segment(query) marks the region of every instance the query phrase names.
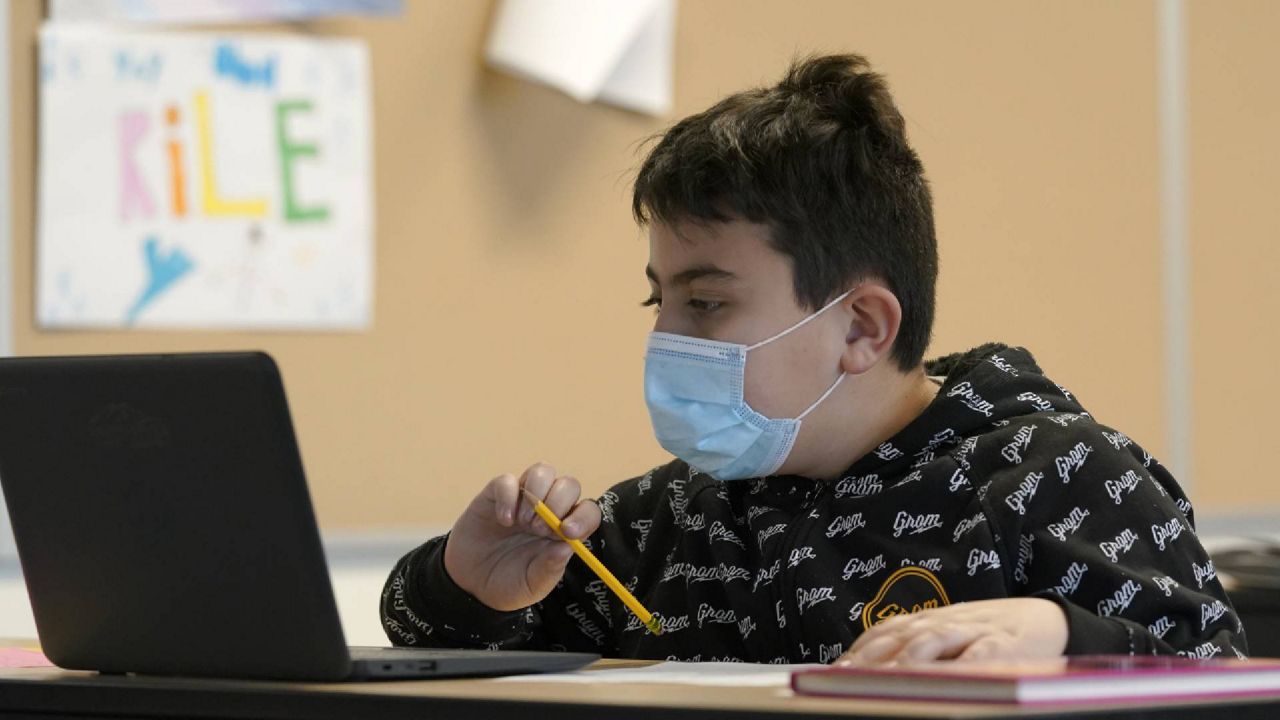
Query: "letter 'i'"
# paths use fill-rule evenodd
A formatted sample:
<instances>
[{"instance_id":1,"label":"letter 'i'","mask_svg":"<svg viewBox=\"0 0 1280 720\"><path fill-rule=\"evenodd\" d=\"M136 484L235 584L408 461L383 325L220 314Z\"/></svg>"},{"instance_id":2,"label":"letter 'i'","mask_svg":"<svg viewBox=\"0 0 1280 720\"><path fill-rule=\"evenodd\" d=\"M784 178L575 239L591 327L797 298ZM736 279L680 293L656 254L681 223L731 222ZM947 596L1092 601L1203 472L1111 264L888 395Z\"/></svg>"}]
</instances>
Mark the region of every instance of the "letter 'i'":
<instances>
[{"instance_id":1,"label":"letter 'i'","mask_svg":"<svg viewBox=\"0 0 1280 720\"><path fill-rule=\"evenodd\" d=\"M169 105L166 110L166 124L169 128L170 136L167 145L171 183L172 210L175 217L185 217L187 211L186 204L186 186L181 143L177 136L180 117L178 108L174 105Z\"/></svg>"}]
</instances>

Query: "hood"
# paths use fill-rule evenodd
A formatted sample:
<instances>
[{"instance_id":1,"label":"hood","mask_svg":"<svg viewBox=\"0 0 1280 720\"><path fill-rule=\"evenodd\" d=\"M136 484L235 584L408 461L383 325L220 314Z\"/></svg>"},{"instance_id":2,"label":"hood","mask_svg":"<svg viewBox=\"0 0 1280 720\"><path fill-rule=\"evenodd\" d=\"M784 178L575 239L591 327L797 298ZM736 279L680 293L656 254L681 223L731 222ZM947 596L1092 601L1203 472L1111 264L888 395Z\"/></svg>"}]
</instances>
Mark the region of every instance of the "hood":
<instances>
[{"instance_id":1,"label":"hood","mask_svg":"<svg viewBox=\"0 0 1280 720\"><path fill-rule=\"evenodd\" d=\"M1028 350L997 343L989 343L968 351L934 359L925 363L926 374L945 377L937 396L924 412L905 428L851 466L845 475L894 474L961 443L966 439L992 431L1024 416L1050 413L1088 415L1072 393L1047 378Z\"/></svg>"}]
</instances>

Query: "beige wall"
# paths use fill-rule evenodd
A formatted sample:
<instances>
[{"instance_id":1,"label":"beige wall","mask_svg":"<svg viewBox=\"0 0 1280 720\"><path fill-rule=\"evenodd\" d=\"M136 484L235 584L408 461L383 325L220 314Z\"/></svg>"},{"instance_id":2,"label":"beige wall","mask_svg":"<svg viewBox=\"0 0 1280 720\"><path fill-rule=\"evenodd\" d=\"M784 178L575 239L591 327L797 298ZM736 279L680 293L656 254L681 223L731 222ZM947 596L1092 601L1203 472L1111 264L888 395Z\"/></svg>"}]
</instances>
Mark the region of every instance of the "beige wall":
<instances>
[{"instance_id":1,"label":"beige wall","mask_svg":"<svg viewBox=\"0 0 1280 720\"><path fill-rule=\"evenodd\" d=\"M1280 358L1280 215L1280 89L1275 72L1280 66L1280 49L1274 41L1280 31L1280 4L1266 0L1194 3L1189 14L1189 70L1191 147L1192 327L1194 387L1196 492L1204 504L1237 512L1280 504L1280 489L1271 455L1277 449L1275 409L1280 407L1280 374L1275 367Z\"/></svg>"},{"instance_id":2,"label":"beige wall","mask_svg":"<svg viewBox=\"0 0 1280 720\"><path fill-rule=\"evenodd\" d=\"M22 354L264 348L276 356L284 372L321 521L328 529L445 525L487 477L544 458L582 478L592 494L663 459L650 435L640 387L644 335L652 317L636 306L648 289L641 272L648 248L628 214L628 184L639 139L739 88L773 81L797 51L858 51L888 75L934 187L943 260L935 354L995 339L1025 345L1103 421L1123 429L1159 456L1165 452L1155 5L1149 2L901 2L684 0L678 9L675 113L660 121L601 106L584 106L547 89L484 70L480 60L489 3L409 0L401 20L328 20L303 30L369 39L375 85L378 250L375 328L363 334L41 333L33 327L34 35L41 8L32 0L15 0L13 13L16 349ZM1280 28L1273 4L1196 3L1192 23L1195 403L1199 409L1195 498L1209 511L1280 496L1266 481L1257 448L1266 446L1266 404L1277 392L1247 378L1232 349L1244 346L1253 359L1277 354L1271 313L1240 313L1239 307L1276 308L1274 218L1259 212L1278 188L1275 128L1280 99L1268 71L1279 57L1268 41Z\"/></svg>"}]
</instances>

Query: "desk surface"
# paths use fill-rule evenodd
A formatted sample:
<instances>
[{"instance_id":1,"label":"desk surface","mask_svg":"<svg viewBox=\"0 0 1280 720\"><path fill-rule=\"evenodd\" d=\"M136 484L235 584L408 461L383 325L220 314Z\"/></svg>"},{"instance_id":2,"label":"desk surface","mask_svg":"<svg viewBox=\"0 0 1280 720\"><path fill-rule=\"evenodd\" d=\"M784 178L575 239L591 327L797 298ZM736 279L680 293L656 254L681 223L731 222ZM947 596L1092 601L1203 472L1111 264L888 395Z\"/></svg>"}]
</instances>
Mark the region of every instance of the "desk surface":
<instances>
[{"instance_id":1,"label":"desk surface","mask_svg":"<svg viewBox=\"0 0 1280 720\"><path fill-rule=\"evenodd\" d=\"M633 684L590 685L547 682L502 683L481 679L318 684L101 675L52 669L0 669L0 718L40 713L66 718L136 717L241 718L316 720L355 718L362 720L395 720L401 718L474 718L478 720L553 718L560 720L620 720L650 718L660 711L663 718L777 718L784 714L818 718L997 718L1020 717L1091 718L1193 718L1270 719L1280 716L1280 698L1239 700L1216 703L1183 703L1173 706L1107 704L1063 709L1030 709L1000 705L870 701L796 696L782 688Z\"/></svg>"}]
</instances>

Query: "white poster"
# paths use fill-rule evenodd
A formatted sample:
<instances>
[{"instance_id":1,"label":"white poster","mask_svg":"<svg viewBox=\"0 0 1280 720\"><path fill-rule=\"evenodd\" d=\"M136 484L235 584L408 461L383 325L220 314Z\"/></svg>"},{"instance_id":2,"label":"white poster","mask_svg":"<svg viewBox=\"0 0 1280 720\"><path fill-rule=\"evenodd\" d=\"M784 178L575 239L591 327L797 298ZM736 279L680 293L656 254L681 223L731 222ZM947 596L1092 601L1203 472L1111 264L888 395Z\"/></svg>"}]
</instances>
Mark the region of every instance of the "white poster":
<instances>
[{"instance_id":1,"label":"white poster","mask_svg":"<svg viewBox=\"0 0 1280 720\"><path fill-rule=\"evenodd\" d=\"M361 42L285 36L127 32L46 25L40 40L39 181L37 314L42 328L164 327L274 329L358 329L371 323L373 248L370 98L367 53Z\"/></svg>"},{"instance_id":2,"label":"white poster","mask_svg":"<svg viewBox=\"0 0 1280 720\"><path fill-rule=\"evenodd\" d=\"M218 23L302 20L345 15L391 16L400 14L403 9L403 0L49 0L49 18L56 22L209 23Z\"/></svg>"}]
</instances>

